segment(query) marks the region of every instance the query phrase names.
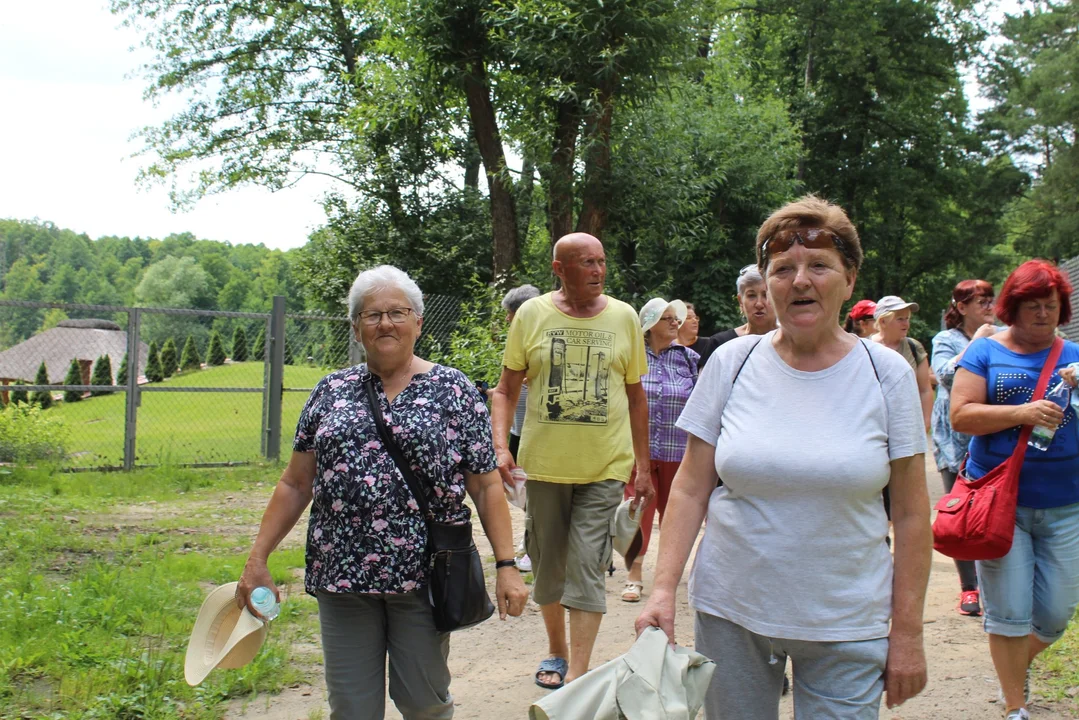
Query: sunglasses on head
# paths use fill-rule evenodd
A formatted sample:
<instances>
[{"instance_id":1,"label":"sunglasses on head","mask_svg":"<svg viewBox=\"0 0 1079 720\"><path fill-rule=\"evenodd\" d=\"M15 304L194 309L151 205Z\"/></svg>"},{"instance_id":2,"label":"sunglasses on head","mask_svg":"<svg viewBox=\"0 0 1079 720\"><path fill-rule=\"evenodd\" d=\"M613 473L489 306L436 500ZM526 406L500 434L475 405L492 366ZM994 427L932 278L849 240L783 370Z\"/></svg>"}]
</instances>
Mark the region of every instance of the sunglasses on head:
<instances>
[{"instance_id":1,"label":"sunglasses on head","mask_svg":"<svg viewBox=\"0 0 1079 720\"><path fill-rule=\"evenodd\" d=\"M854 262L843 240L830 230L819 228L794 228L776 232L761 245L761 255L767 261L773 255L790 250L793 245L797 243L808 249L837 249L852 267Z\"/></svg>"}]
</instances>

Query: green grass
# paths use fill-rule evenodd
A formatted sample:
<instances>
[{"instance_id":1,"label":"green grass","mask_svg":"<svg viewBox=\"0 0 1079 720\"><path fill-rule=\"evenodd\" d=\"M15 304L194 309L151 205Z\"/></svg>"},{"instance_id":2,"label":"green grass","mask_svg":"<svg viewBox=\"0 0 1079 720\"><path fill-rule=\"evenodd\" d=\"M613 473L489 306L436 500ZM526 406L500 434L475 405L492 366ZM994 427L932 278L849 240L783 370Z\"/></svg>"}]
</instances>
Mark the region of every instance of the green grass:
<instances>
[{"instance_id":1,"label":"green grass","mask_svg":"<svg viewBox=\"0 0 1079 720\"><path fill-rule=\"evenodd\" d=\"M1074 711L1079 712L1079 611L1062 639L1055 643L1040 656L1034 664L1035 678L1034 683L1038 694L1047 699L1065 703Z\"/></svg>"},{"instance_id":2,"label":"green grass","mask_svg":"<svg viewBox=\"0 0 1079 720\"><path fill-rule=\"evenodd\" d=\"M253 662L238 670L214 671L199 688L190 688L183 679L183 660L188 637L200 605L210 586L238 579L262 508L281 469L272 465L207 471L156 469L127 474L53 474L43 470L16 470L0 479L0 717L217 719L226 699L273 691L307 678L310 658L290 656L293 642L315 640L317 607L304 593L294 569L303 567L303 547L284 548L271 557L271 573L288 595L280 618L273 623L267 643Z\"/></svg>"},{"instance_id":3,"label":"green grass","mask_svg":"<svg viewBox=\"0 0 1079 720\"><path fill-rule=\"evenodd\" d=\"M137 464L173 464L207 462L239 462L259 460L261 451L262 393L147 393L141 395L136 435ZM60 405L48 411L50 416L61 419L68 431L69 465L85 467L117 466L123 463L125 396L120 393ZM181 374L156 385L170 387L262 387L264 367L262 362L233 364ZM307 398L307 392L287 392L284 396L282 418L282 453L287 454L296 422ZM284 387L311 388L330 370L301 366L285 366Z\"/></svg>"}]
</instances>

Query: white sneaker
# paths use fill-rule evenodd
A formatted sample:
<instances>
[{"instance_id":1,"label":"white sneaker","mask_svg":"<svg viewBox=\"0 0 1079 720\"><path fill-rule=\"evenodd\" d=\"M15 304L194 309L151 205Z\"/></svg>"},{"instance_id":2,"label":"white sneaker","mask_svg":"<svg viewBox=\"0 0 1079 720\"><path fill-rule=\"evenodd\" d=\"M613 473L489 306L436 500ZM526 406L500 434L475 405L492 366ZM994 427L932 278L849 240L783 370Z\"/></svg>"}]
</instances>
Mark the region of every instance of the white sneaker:
<instances>
[{"instance_id":1,"label":"white sneaker","mask_svg":"<svg viewBox=\"0 0 1079 720\"><path fill-rule=\"evenodd\" d=\"M1030 720L1030 715L1026 708L1019 708L1021 709L1014 710L1008 714L1006 720Z\"/></svg>"},{"instance_id":2,"label":"white sneaker","mask_svg":"<svg viewBox=\"0 0 1079 720\"><path fill-rule=\"evenodd\" d=\"M516 560L519 571L524 572L532 572L532 564L529 556L526 554Z\"/></svg>"}]
</instances>

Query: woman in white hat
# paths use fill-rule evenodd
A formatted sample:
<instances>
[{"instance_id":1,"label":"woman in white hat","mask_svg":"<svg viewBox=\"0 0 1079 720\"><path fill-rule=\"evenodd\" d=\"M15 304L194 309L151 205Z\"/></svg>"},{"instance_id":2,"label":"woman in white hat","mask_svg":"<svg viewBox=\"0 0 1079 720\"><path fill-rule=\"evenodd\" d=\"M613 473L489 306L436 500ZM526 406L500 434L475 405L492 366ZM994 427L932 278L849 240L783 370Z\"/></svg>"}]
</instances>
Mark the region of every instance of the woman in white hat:
<instances>
[{"instance_id":1,"label":"woman in white hat","mask_svg":"<svg viewBox=\"0 0 1079 720\"><path fill-rule=\"evenodd\" d=\"M891 295L883 297L877 302L873 315L878 329L872 339L900 353L915 372L926 431L930 429L933 404L933 395L927 351L918 340L908 337L911 315L919 310L918 303L906 302L900 297Z\"/></svg>"},{"instance_id":2,"label":"woman in white hat","mask_svg":"<svg viewBox=\"0 0 1079 720\"><path fill-rule=\"evenodd\" d=\"M450 524L468 523L471 514L464 497L469 493L492 547L497 567L495 593L500 616L521 614L528 596L515 565L511 521L495 459L489 416L482 395L463 373L413 355L422 325L424 302L419 286L400 269L384 265L359 273L349 293L349 313L355 335L367 352L367 363L329 374L317 384L301 414L290 460L268 505L236 592L238 604L247 603L256 586L274 587L266 560L313 500L306 545L305 590L318 600L326 682L332 719L378 720L384 717L386 661L389 657L389 692L402 716L410 720L445 720L454 715L448 666L449 634L436 632L428 595L427 528L417 503L379 433L364 384L373 383L378 406L402 454L427 489L426 500L435 521Z\"/></svg>"},{"instance_id":3,"label":"woman in white hat","mask_svg":"<svg viewBox=\"0 0 1079 720\"><path fill-rule=\"evenodd\" d=\"M661 526L671 485L686 447L687 434L674 425L689 398L697 379L699 357L696 352L678 343L678 330L687 317L688 307L680 300L668 301L654 297L643 306L639 314L645 340L648 370L641 380L648 400L650 457L656 488L656 502L643 509L639 539L632 544L625 555L629 574L621 599L627 602L639 602L643 592L643 560L648 548L655 514L658 510ZM633 497L633 485L631 481L627 486L625 497Z\"/></svg>"}]
</instances>

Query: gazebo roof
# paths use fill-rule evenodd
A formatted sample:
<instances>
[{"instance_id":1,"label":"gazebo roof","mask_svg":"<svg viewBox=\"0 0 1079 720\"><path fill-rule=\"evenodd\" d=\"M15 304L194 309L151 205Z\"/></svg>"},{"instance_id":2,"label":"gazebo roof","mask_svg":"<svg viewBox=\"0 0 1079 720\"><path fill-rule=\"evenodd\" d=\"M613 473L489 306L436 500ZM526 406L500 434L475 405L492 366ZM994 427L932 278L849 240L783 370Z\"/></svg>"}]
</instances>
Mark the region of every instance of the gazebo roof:
<instances>
[{"instance_id":1,"label":"gazebo roof","mask_svg":"<svg viewBox=\"0 0 1079 720\"><path fill-rule=\"evenodd\" d=\"M64 320L56 327L38 334L0 353L0 380L13 380L20 379L30 383L34 383L39 365L44 361L47 367L50 384L59 384L64 381L72 359L95 361L99 356L106 355L110 357L114 377L127 350L127 333L119 328L117 324L107 320ZM148 349L146 343L140 343L138 373L144 374Z\"/></svg>"}]
</instances>

